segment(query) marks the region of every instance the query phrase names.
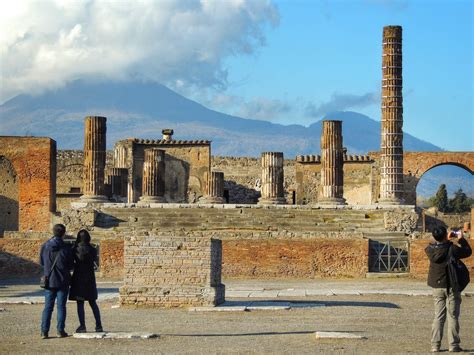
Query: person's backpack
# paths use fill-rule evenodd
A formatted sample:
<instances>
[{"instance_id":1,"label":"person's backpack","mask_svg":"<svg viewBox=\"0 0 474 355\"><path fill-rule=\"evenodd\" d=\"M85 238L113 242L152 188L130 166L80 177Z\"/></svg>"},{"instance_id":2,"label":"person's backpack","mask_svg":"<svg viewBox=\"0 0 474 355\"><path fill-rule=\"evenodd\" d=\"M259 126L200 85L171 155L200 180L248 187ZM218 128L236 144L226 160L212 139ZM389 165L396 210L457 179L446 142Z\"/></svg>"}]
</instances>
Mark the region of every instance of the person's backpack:
<instances>
[{"instance_id":1,"label":"person's backpack","mask_svg":"<svg viewBox=\"0 0 474 355\"><path fill-rule=\"evenodd\" d=\"M448 253L448 261L447 265L448 271L448 275L451 287L454 292L462 292L470 282L470 278L469 271L466 266L462 261L455 258L453 254L453 245L450 245Z\"/></svg>"}]
</instances>

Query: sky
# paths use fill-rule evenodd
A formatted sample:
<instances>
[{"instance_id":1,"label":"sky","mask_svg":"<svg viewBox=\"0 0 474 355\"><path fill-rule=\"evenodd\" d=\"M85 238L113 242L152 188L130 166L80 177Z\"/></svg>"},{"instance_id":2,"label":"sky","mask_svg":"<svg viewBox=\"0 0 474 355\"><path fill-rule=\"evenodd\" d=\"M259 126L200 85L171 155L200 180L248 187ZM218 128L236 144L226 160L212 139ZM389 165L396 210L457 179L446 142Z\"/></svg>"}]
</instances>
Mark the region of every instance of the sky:
<instances>
[{"instance_id":1,"label":"sky","mask_svg":"<svg viewBox=\"0 0 474 355\"><path fill-rule=\"evenodd\" d=\"M258 0L102 1L98 0L0 1L0 103L20 93L35 94L60 87L73 80L146 80L157 81L210 108L243 117L261 119L283 124L310 124L320 119L328 112L346 110L360 112L376 120L380 119L382 28L386 25L403 25L404 131L451 151L474 150L473 74L473 2L469 0L427 1L364 0L354 1L306 0L276 1Z\"/></svg>"}]
</instances>

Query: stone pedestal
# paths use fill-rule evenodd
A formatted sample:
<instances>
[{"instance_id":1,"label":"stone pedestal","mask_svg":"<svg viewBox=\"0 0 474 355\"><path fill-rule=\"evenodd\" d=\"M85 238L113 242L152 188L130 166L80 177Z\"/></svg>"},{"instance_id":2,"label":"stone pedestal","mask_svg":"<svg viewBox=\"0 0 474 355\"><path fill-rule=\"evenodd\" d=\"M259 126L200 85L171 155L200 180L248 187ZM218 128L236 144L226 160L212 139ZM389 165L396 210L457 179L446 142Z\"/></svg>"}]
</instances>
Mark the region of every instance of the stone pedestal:
<instances>
[{"instance_id":1,"label":"stone pedestal","mask_svg":"<svg viewBox=\"0 0 474 355\"><path fill-rule=\"evenodd\" d=\"M402 85L402 26L388 26L383 28L383 49L382 68L383 72L382 87L382 104L380 174L381 178L379 203L386 204L399 204L403 203L404 192L403 177L403 108Z\"/></svg>"},{"instance_id":2,"label":"stone pedestal","mask_svg":"<svg viewBox=\"0 0 474 355\"><path fill-rule=\"evenodd\" d=\"M106 118L98 116L89 116L85 118L84 145L84 161L83 194L81 200L85 202L99 203L109 201L105 195L104 175L106 160Z\"/></svg>"},{"instance_id":3,"label":"stone pedestal","mask_svg":"<svg viewBox=\"0 0 474 355\"><path fill-rule=\"evenodd\" d=\"M124 168L107 168L105 176L105 184L110 186L110 195L113 196L123 197L127 198L128 180L128 169Z\"/></svg>"},{"instance_id":4,"label":"stone pedestal","mask_svg":"<svg viewBox=\"0 0 474 355\"><path fill-rule=\"evenodd\" d=\"M284 159L282 152L264 152L261 156L262 175L261 188L261 197L258 202L260 204L287 204L284 195L284 171L283 167Z\"/></svg>"},{"instance_id":5,"label":"stone pedestal","mask_svg":"<svg viewBox=\"0 0 474 355\"><path fill-rule=\"evenodd\" d=\"M144 151L143 177L142 184L142 194L139 203L161 203L166 202L164 197L165 187L165 151L157 148L150 148Z\"/></svg>"},{"instance_id":6,"label":"stone pedestal","mask_svg":"<svg viewBox=\"0 0 474 355\"><path fill-rule=\"evenodd\" d=\"M198 202L202 203L221 204L226 203L224 196L224 172L216 172L212 171L209 178L208 185L208 191L206 196Z\"/></svg>"},{"instance_id":7,"label":"stone pedestal","mask_svg":"<svg viewBox=\"0 0 474 355\"><path fill-rule=\"evenodd\" d=\"M342 132L342 121L327 121L323 121L323 128L321 138L321 188L318 203L323 204L338 205L345 204L345 200L343 197L343 161L344 154Z\"/></svg>"}]
</instances>

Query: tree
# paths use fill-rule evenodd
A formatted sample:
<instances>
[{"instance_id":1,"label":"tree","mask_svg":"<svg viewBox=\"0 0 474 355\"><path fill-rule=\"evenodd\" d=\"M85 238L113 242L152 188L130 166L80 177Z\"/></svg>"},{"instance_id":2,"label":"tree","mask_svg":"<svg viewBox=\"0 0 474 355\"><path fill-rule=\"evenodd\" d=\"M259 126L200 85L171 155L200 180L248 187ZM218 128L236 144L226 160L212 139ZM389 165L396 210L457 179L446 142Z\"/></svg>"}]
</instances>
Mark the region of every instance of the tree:
<instances>
[{"instance_id":1,"label":"tree","mask_svg":"<svg viewBox=\"0 0 474 355\"><path fill-rule=\"evenodd\" d=\"M439 187L437 192L433 200L433 206L434 206L441 212L448 212L449 210L448 198L447 194L446 185L442 183Z\"/></svg>"},{"instance_id":2,"label":"tree","mask_svg":"<svg viewBox=\"0 0 474 355\"><path fill-rule=\"evenodd\" d=\"M470 210L470 202L467 196L460 187L455 193L454 198L450 199L449 204L449 210L452 212L456 213L460 213L465 212Z\"/></svg>"}]
</instances>

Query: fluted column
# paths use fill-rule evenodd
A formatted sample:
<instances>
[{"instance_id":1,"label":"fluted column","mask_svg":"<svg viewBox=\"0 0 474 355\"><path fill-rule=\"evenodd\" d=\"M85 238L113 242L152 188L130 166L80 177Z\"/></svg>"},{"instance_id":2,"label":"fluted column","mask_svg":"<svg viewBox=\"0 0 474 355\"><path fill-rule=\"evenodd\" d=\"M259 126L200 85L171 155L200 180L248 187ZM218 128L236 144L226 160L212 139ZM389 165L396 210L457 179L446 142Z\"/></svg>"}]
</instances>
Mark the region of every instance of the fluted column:
<instances>
[{"instance_id":1,"label":"fluted column","mask_svg":"<svg viewBox=\"0 0 474 355\"><path fill-rule=\"evenodd\" d=\"M388 26L383 28L383 48L382 69L383 73L382 86L382 108L381 131L381 148L380 173L381 177L380 198L379 203L388 204L398 204L403 203L404 192L403 181L403 107L402 84L402 26Z\"/></svg>"},{"instance_id":2,"label":"fluted column","mask_svg":"<svg viewBox=\"0 0 474 355\"><path fill-rule=\"evenodd\" d=\"M81 199L87 202L103 202L107 201L107 197L105 195L104 174L106 161L106 117L94 116L89 116L85 118L84 145L84 162L83 185L83 195Z\"/></svg>"},{"instance_id":3,"label":"fluted column","mask_svg":"<svg viewBox=\"0 0 474 355\"><path fill-rule=\"evenodd\" d=\"M323 122L323 126L321 138L321 188L318 203L323 204L345 204L345 200L343 197L343 165L344 153L342 133L342 121L327 120Z\"/></svg>"},{"instance_id":4,"label":"fluted column","mask_svg":"<svg viewBox=\"0 0 474 355\"><path fill-rule=\"evenodd\" d=\"M285 204L286 202L284 195L284 160L282 152L264 152L261 156L262 177L261 186L261 197L258 203L261 204Z\"/></svg>"},{"instance_id":5,"label":"fluted column","mask_svg":"<svg viewBox=\"0 0 474 355\"><path fill-rule=\"evenodd\" d=\"M118 168L115 167L106 169L105 180L105 184L110 186L110 190L111 196L122 197L127 197L128 175L128 169L124 168Z\"/></svg>"},{"instance_id":6,"label":"fluted column","mask_svg":"<svg viewBox=\"0 0 474 355\"><path fill-rule=\"evenodd\" d=\"M207 195L203 198L198 201L201 203L210 203L221 204L226 202L224 198L224 172L218 172L212 171L209 178L208 184Z\"/></svg>"},{"instance_id":7,"label":"fluted column","mask_svg":"<svg viewBox=\"0 0 474 355\"><path fill-rule=\"evenodd\" d=\"M142 182L142 195L140 198L140 203L160 203L165 202L164 194L165 190L165 151L157 148L144 149L143 179Z\"/></svg>"}]
</instances>

